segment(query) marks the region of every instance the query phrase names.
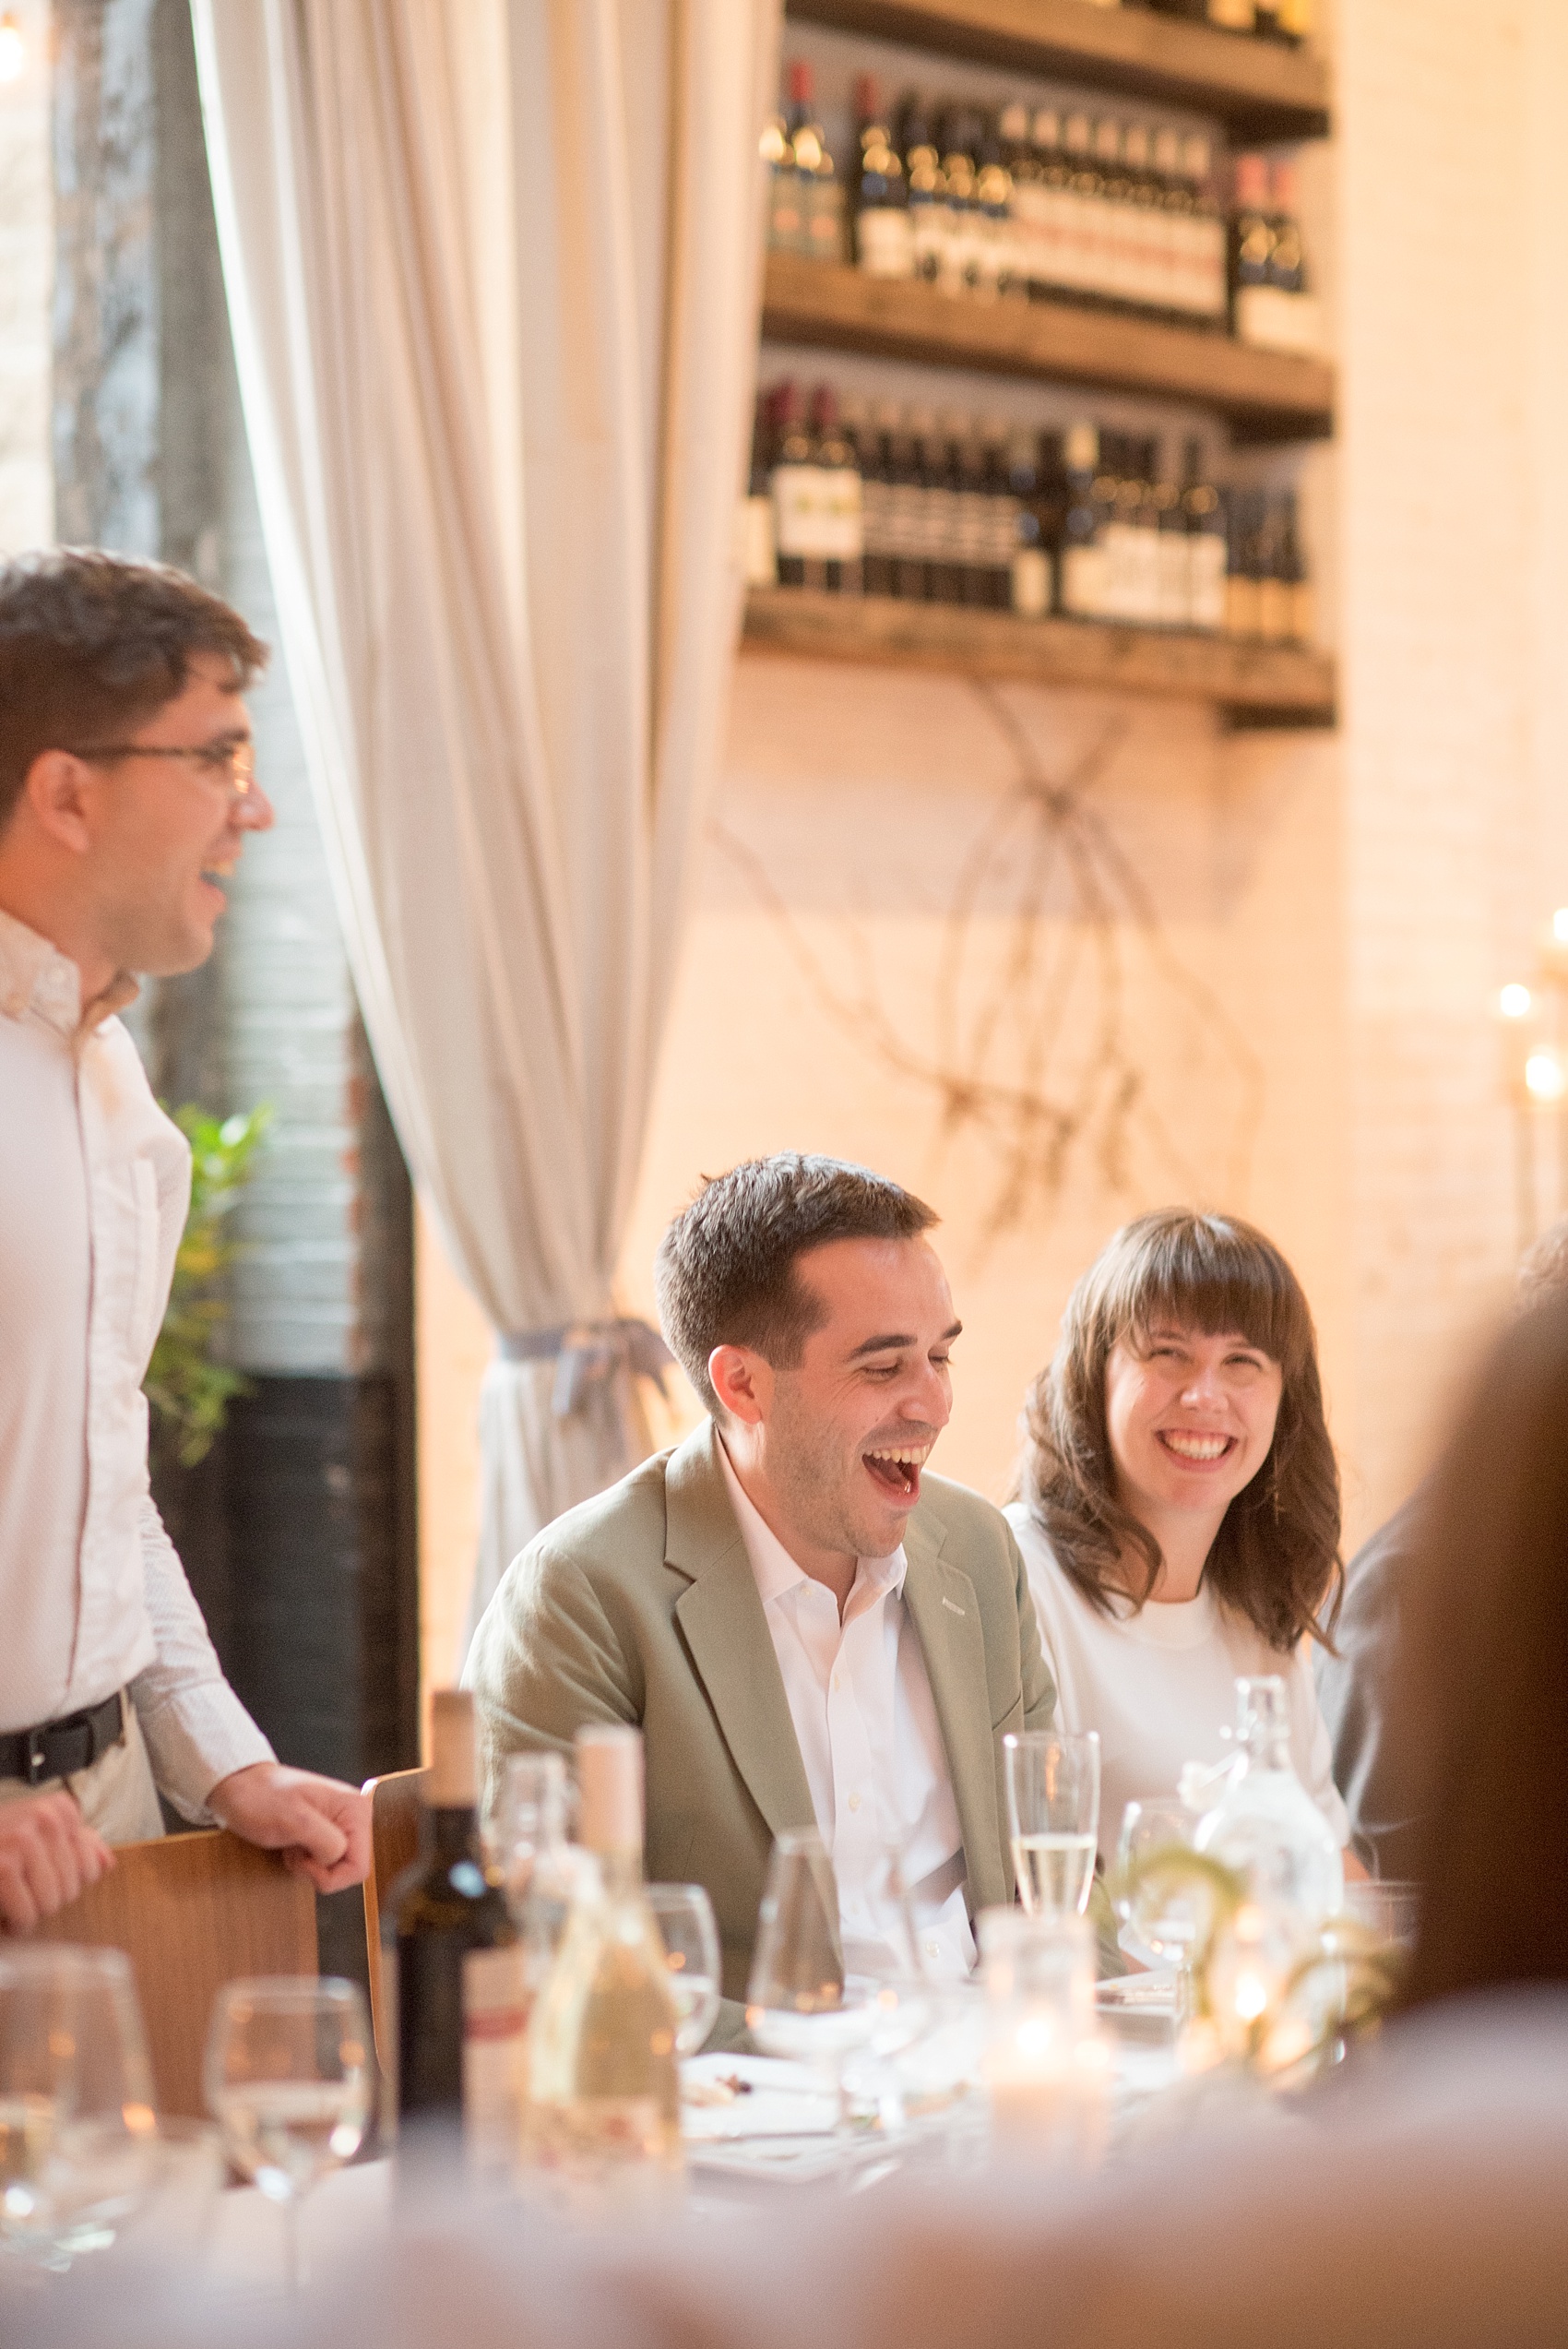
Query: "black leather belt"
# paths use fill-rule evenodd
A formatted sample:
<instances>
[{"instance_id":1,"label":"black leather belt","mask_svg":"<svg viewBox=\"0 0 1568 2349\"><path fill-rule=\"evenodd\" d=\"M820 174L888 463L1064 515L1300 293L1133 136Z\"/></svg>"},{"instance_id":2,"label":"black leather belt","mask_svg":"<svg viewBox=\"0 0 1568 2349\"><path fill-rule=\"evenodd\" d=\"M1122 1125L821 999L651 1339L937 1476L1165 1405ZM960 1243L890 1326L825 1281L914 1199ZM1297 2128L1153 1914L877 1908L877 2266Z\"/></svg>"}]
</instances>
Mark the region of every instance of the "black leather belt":
<instances>
[{"instance_id":1,"label":"black leather belt","mask_svg":"<svg viewBox=\"0 0 1568 2349\"><path fill-rule=\"evenodd\" d=\"M95 1707L30 1729L0 1734L0 1778L18 1779L32 1786L86 1769L123 1735L125 1691L118 1691Z\"/></svg>"}]
</instances>

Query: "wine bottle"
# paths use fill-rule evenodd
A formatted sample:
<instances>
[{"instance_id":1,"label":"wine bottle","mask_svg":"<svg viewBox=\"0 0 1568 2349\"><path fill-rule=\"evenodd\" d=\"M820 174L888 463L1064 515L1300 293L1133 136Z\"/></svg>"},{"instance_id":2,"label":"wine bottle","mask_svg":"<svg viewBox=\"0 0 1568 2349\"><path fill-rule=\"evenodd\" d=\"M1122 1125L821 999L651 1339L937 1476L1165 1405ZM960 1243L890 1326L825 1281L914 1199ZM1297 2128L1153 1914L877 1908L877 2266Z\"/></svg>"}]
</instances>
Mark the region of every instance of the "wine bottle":
<instances>
[{"instance_id":1,"label":"wine bottle","mask_svg":"<svg viewBox=\"0 0 1568 2349\"><path fill-rule=\"evenodd\" d=\"M828 387L822 386L813 399L812 419L821 496L819 548L824 566L823 585L831 592L858 594L861 591L863 546L862 487L856 450L841 427L836 397Z\"/></svg>"},{"instance_id":2,"label":"wine bottle","mask_svg":"<svg viewBox=\"0 0 1568 2349\"><path fill-rule=\"evenodd\" d=\"M760 140L760 154L769 172L767 244L773 250L796 251L800 248L802 221L799 188L791 149L787 112L781 108L766 125Z\"/></svg>"},{"instance_id":3,"label":"wine bottle","mask_svg":"<svg viewBox=\"0 0 1568 2349\"><path fill-rule=\"evenodd\" d=\"M1007 476L1014 501L1014 541L1009 569L1007 600L1015 613L1032 618L1042 618L1051 611L1052 552L1047 534L1047 489L1040 460L1044 439L1025 426L1011 432L1006 444Z\"/></svg>"},{"instance_id":4,"label":"wine bottle","mask_svg":"<svg viewBox=\"0 0 1568 2349\"><path fill-rule=\"evenodd\" d=\"M976 151L977 143L975 117L968 108L954 108L944 115L941 128L942 171L945 187L944 239L939 284L942 291L951 295L973 294L980 289L981 239Z\"/></svg>"},{"instance_id":5,"label":"wine bottle","mask_svg":"<svg viewBox=\"0 0 1568 2349\"><path fill-rule=\"evenodd\" d=\"M1233 330L1245 338L1247 329L1247 297L1253 290L1268 288L1275 233L1269 215L1268 165L1266 158L1255 152L1237 156L1234 166L1234 210L1230 233L1230 286Z\"/></svg>"},{"instance_id":6,"label":"wine bottle","mask_svg":"<svg viewBox=\"0 0 1568 2349\"><path fill-rule=\"evenodd\" d=\"M865 594L886 596L896 593L899 542L894 450L900 420L897 402L881 401L873 411L869 430L863 438L858 437L861 481L863 545L862 587Z\"/></svg>"},{"instance_id":7,"label":"wine bottle","mask_svg":"<svg viewBox=\"0 0 1568 2349\"><path fill-rule=\"evenodd\" d=\"M1194 1830L1194 1845L1242 1875L1252 1898L1297 1915L1305 1925L1317 1926L1342 1908L1344 1896L1343 1857L1333 1830L1296 1774L1289 1750L1289 1723L1284 1682L1277 1675L1237 1678L1236 1759L1214 1806Z\"/></svg>"},{"instance_id":8,"label":"wine bottle","mask_svg":"<svg viewBox=\"0 0 1568 2349\"><path fill-rule=\"evenodd\" d=\"M1289 641L1309 646L1315 638L1315 614L1313 590L1301 544L1295 492L1286 492L1281 498L1280 551L1279 557L1280 576L1289 592L1289 607L1285 633Z\"/></svg>"},{"instance_id":9,"label":"wine bottle","mask_svg":"<svg viewBox=\"0 0 1568 2349\"><path fill-rule=\"evenodd\" d=\"M1294 167L1287 161L1277 161L1272 171L1272 201L1268 217L1272 238L1266 281L1282 292L1298 296L1305 292L1307 283L1302 242L1297 212L1297 178Z\"/></svg>"},{"instance_id":10,"label":"wine bottle","mask_svg":"<svg viewBox=\"0 0 1568 2349\"><path fill-rule=\"evenodd\" d=\"M1113 117L1102 116L1094 125L1092 149L1096 174L1096 227L1090 292L1102 304L1121 306L1128 301L1132 273L1130 186L1123 166L1122 125Z\"/></svg>"},{"instance_id":11,"label":"wine bottle","mask_svg":"<svg viewBox=\"0 0 1568 2349\"><path fill-rule=\"evenodd\" d=\"M1063 451L1067 481L1067 498L1058 577L1059 609L1066 616L1095 620L1105 616L1107 605L1107 567L1102 526L1107 502L1096 493L1101 483L1109 483L1113 497L1115 479L1101 472L1100 436L1094 423L1083 423L1071 425L1064 437Z\"/></svg>"},{"instance_id":12,"label":"wine bottle","mask_svg":"<svg viewBox=\"0 0 1568 2349\"><path fill-rule=\"evenodd\" d=\"M998 157L1008 175L1009 196L1004 272L1004 290L1016 297L1029 298L1040 279L1039 252L1043 214L1048 201L1044 186L1041 161L1030 138L1028 109L1022 101L1014 101L1003 109L997 120Z\"/></svg>"},{"instance_id":13,"label":"wine bottle","mask_svg":"<svg viewBox=\"0 0 1568 2349\"><path fill-rule=\"evenodd\" d=\"M1258 553L1258 635L1266 643L1282 643L1289 640L1293 618L1294 587L1286 576L1283 518L1278 498L1263 497Z\"/></svg>"},{"instance_id":14,"label":"wine bottle","mask_svg":"<svg viewBox=\"0 0 1568 2349\"><path fill-rule=\"evenodd\" d=\"M530 2123L538 2159L573 2181L635 2196L679 2178L683 2167L676 2051L677 2019L661 1938L643 1890L643 1750L640 1732L625 1726L593 1726L579 1731L576 1741L580 1842L599 1865L584 1872L553 1970L539 2002L531 2035Z\"/></svg>"},{"instance_id":15,"label":"wine bottle","mask_svg":"<svg viewBox=\"0 0 1568 2349\"><path fill-rule=\"evenodd\" d=\"M742 511L743 574L747 587L766 587L777 584L778 569L771 478L774 429L774 403L771 394L759 393L756 403L747 493Z\"/></svg>"},{"instance_id":16,"label":"wine bottle","mask_svg":"<svg viewBox=\"0 0 1568 2349\"><path fill-rule=\"evenodd\" d=\"M525 2087L529 1997L522 1948L496 1872L487 1866L478 1832L476 1735L472 1697L466 1691L442 1690L434 1695L431 1770L419 1855L392 1886L384 1911L384 1964L393 1991L396 2092L403 2160L419 2163L447 2149L460 2137L467 2165L481 2172L505 2175L517 2160Z\"/></svg>"},{"instance_id":17,"label":"wine bottle","mask_svg":"<svg viewBox=\"0 0 1568 2349\"><path fill-rule=\"evenodd\" d=\"M977 143L976 207L979 272L975 291L984 299L1004 298L1027 290L1016 272L1013 238L1013 180L1003 153L1003 144L997 125L983 120Z\"/></svg>"},{"instance_id":18,"label":"wine bottle","mask_svg":"<svg viewBox=\"0 0 1568 2349\"><path fill-rule=\"evenodd\" d=\"M1203 323L1223 328L1229 316L1228 261L1228 230L1225 216L1211 190L1212 149L1206 135L1192 132L1182 142L1182 170L1192 193L1189 234L1193 266L1194 307Z\"/></svg>"},{"instance_id":19,"label":"wine bottle","mask_svg":"<svg viewBox=\"0 0 1568 2349\"><path fill-rule=\"evenodd\" d=\"M946 244L946 189L938 149L924 101L914 92L905 99L900 116L899 145L909 206L914 276L925 283L935 284L941 280Z\"/></svg>"},{"instance_id":20,"label":"wine bottle","mask_svg":"<svg viewBox=\"0 0 1568 2349\"><path fill-rule=\"evenodd\" d=\"M1096 299L1104 273L1100 185L1093 150L1093 125L1087 113L1075 111L1067 114L1062 125L1062 149L1066 171L1063 213L1064 224L1063 291L1075 300L1087 303Z\"/></svg>"},{"instance_id":21,"label":"wine bottle","mask_svg":"<svg viewBox=\"0 0 1568 2349\"><path fill-rule=\"evenodd\" d=\"M1189 624L1195 628L1218 634L1227 625L1227 556L1226 519L1219 493L1202 470L1200 442L1194 437L1187 442L1182 507L1186 531Z\"/></svg>"},{"instance_id":22,"label":"wine bottle","mask_svg":"<svg viewBox=\"0 0 1568 2349\"><path fill-rule=\"evenodd\" d=\"M799 184L802 217L800 249L811 258L836 263L843 259L844 228L843 190L836 179L834 164L814 104L814 78L811 66L800 60L790 67L791 115L791 150Z\"/></svg>"},{"instance_id":23,"label":"wine bottle","mask_svg":"<svg viewBox=\"0 0 1568 2349\"><path fill-rule=\"evenodd\" d=\"M1153 497L1158 527L1158 575L1156 618L1162 626L1183 629L1191 625L1191 582L1186 519L1182 497L1183 484L1164 477L1154 482Z\"/></svg>"},{"instance_id":24,"label":"wine bottle","mask_svg":"<svg viewBox=\"0 0 1568 2349\"><path fill-rule=\"evenodd\" d=\"M853 190L855 258L861 270L873 277L906 280L914 273L912 230L903 164L894 143L888 119L881 107L875 78L866 73L858 78L855 90L858 138Z\"/></svg>"},{"instance_id":25,"label":"wine bottle","mask_svg":"<svg viewBox=\"0 0 1568 2349\"><path fill-rule=\"evenodd\" d=\"M807 427L803 404L795 385L786 382L776 392L777 438L770 478L778 583L785 586L820 588L826 584L826 570L821 543L825 497L814 442Z\"/></svg>"},{"instance_id":26,"label":"wine bottle","mask_svg":"<svg viewBox=\"0 0 1568 2349\"><path fill-rule=\"evenodd\" d=\"M1032 299L1058 298L1072 286L1072 242L1075 233L1076 197L1072 187L1072 166L1063 143L1062 119L1056 108L1043 106L1035 112L1031 126L1031 144L1039 177L1039 194L1036 204L1037 226L1030 242L1029 291Z\"/></svg>"}]
</instances>

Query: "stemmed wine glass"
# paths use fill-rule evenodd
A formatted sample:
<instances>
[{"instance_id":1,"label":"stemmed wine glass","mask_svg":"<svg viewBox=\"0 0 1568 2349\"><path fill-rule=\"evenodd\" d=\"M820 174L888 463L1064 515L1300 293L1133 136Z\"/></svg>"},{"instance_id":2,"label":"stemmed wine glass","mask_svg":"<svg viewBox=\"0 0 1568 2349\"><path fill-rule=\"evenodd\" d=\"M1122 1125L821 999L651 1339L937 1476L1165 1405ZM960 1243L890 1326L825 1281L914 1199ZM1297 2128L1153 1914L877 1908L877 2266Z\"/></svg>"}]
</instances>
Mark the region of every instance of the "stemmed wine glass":
<instances>
[{"instance_id":1,"label":"stemmed wine glass","mask_svg":"<svg viewBox=\"0 0 1568 2349\"><path fill-rule=\"evenodd\" d=\"M362 1995L350 1982L330 1978L274 1976L236 1980L219 1993L208 2034L203 2076L208 2105L220 2126L225 2153L284 2214L288 2284L296 2292L301 2279L298 2213L300 2202L320 2176L350 2159L363 2140L371 2106L370 2026Z\"/></svg>"},{"instance_id":2,"label":"stemmed wine glass","mask_svg":"<svg viewBox=\"0 0 1568 2349\"><path fill-rule=\"evenodd\" d=\"M721 1999L719 1940L712 1906L707 1890L699 1884L654 1884L647 1887L647 1897L664 1941L678 2021L676 2045L679 2057L688 2057L701 2050L718 2017Z\"/></svg>"},{"instance_id":3,"label":"stemmed wine glass","mask_svg":"<svg viewBox=\"0 0 1568 2349\"><path fill-rule=\"evenodd\" d=\"M10 1944L0 1954L0 2243L45 2267L62 2269L82 2251L105 2248L150 2191L158 2162L158 2127L139 2007L128 1961L121 1952L58 1945L26 1948Z\"/></svg>"},{"instance_id":4,"label":"stemmed wine glass","mask_svg":"<svg viewBox=\"0 0 1568 2349\"><path fill-rule=\"evenodd\" d=\"M1087 1911L1094 1878L1099 1796L1099 1742L1098 1734L1043 1731L1009 1735L1003 1739L1013 1860L1023 1907L1031 1915L1061 1918Z\"/></svg>"},{"instance_id":5,"label":"stemmed wine glass","mask_svg":"<svg viewBox=\"0 0 1568 2349\"><path fill-rule=\"evenodd\" d=\"M765 2053L802 2062L817 2070L830 2085L837 2105L836 2136L846 2140L852 2128L852 2108L844 2080L849 2058L873 2042L881 2020L875 1984L846 1980L838 1937L838 1896L832 1864L818 1830L791 1830L777 1838L770 1857L747 1992L747 2021L753 2038Z\"/></svg>"},{"instance_id":6,"label":"stemmed wine glass","mask_svg":"<svg viewBox=\"0 0 1568 2349\"><path fill-rule=\"evenodd\" d=\"M1146 1949L1171 1963L1175 1971L1175 2021L1178 2031L1193 2011L1193 1963L1208 1927L1211 1894L1194 1850L1194 1816L1184 1803L1173 1798L1147 1798L1128 1803L1123 1813L1118 1853L1117 1912Z\"/></svg>"}]
</instances>

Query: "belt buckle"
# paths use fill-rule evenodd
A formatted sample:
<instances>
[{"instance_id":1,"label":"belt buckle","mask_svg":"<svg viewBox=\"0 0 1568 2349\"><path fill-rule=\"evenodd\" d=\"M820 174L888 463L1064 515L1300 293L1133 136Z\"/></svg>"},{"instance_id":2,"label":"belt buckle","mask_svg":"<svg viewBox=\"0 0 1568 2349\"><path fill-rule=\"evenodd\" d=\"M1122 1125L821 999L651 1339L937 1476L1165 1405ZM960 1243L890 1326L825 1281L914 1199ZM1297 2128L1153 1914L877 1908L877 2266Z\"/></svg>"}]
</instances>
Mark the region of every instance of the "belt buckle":
<instances>
[{"instance_id":1,"label":"belt buckle","mask_svg":"<svg viewBox=\"0 0 1568 2349\"><path fill-rule=\"evenodd\" d=\"M38 1786L50 1775L45 1740L46 1733L42 1728L34 1728L27 1733L24 1775L26 1783L30 1786Z\"/></svg>"}]
</instances>

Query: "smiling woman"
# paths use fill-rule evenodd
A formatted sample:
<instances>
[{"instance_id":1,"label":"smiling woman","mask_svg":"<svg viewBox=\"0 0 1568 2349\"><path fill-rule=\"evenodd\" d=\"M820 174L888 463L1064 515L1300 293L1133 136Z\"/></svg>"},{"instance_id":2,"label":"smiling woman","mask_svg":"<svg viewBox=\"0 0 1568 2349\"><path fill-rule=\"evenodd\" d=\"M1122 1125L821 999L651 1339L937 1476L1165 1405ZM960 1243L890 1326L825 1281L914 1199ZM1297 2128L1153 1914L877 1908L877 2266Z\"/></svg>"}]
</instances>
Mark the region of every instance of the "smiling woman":
<instances>
[{"instance_id":1,"label":"smiling woman","mask_svg":"<svg viewBox=\"0 0 1568 2349\"><path fill-rule=\"evenodd\" d=\"M1324 1635L1340 1579L1338 1477L1324 1416L1311 1312L1289 1263L1262 1234L1238 1220L1168 1210L1138 1219L1115 1234L1069 1298L1056 1355L1029 1390L1026 1449L1009 1517L1025 1560L1065 1728L1099 1731L1102 1747L1101 1842L1112 1845L1126 1801L1173 1793L1185 1762L1220 1763L1237 1675L1278 1673L1288 1685L1294 1766L1343 1843L1348 1830L1312 1681L1310 1638Z\"/></svg>"}]
</instances>

